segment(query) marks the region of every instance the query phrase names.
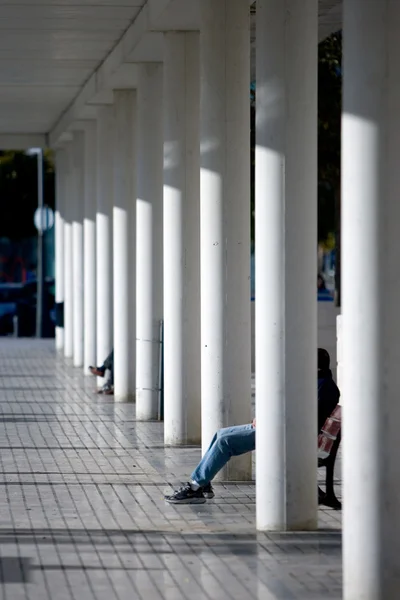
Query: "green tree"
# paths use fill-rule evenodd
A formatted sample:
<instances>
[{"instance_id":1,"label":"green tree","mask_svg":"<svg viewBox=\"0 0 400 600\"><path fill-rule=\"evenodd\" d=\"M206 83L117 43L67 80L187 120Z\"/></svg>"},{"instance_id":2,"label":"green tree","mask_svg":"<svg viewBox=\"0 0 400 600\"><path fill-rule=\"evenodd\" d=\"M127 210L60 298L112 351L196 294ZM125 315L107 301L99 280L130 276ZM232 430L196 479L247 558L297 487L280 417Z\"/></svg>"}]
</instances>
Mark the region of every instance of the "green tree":
<instances>
[{"instance_id":1,"label":"green tree","mask_svg":"<svg viewBox=\"0 0 400 600\"><path fill-rule=\"evenodd\" d=\"M337 32L320 43L318 51L319 58L318 79L318 241L326 246L328 241L334 240L336 252L336 265L335 298L336 304L340 307L340 267L341 263L340 242L340 179L341 145L342 84L342 32Z\"/></svg>"},{"instance_id":2,"label":"green tree","mask_svg":"<svg viewBox=\"0 0 400 600\"><path fill-rule=\"evenodd\" d=\"M33 215L38 205L37 188L37 156L28 156L25 152L11 151L1 151L0 156L0 204L2 217L0 221L0 237L6 237L12 240L18 240L36 235L36 230L33 221ZM44 156L44 203L54 209L55 202L54 179L54 167L52 151L45 151Z\"/></svg>"}]
</instances>

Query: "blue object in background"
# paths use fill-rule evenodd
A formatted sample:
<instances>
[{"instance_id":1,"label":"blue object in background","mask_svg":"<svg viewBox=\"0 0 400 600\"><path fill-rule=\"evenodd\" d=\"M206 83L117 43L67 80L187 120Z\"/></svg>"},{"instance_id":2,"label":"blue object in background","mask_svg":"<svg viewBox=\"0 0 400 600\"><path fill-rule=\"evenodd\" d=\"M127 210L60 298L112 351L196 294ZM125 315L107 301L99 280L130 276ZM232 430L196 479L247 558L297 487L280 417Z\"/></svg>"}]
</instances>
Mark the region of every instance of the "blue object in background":
<instances>
[{"instance_id":1,"label":"blue object in background","mask_svg":"<svg viewBox=\"0 0 400 600\"><path fill-rule=\"evenodd\" d=\"M318 302L333 302L334 300L334 296L332 292L327 289L323 290L318 290Z\"/></svg>"}]
</instances>

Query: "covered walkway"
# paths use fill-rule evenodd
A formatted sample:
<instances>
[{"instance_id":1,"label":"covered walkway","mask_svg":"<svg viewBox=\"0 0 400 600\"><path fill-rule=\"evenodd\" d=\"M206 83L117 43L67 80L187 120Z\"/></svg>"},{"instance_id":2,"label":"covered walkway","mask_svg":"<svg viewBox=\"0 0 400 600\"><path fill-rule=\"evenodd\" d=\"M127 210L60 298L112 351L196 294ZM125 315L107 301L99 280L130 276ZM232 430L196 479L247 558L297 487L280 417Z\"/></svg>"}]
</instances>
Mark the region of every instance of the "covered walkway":
<instances>
[{"instance_id":1,"label":"covered walkway","mask_svg":"<svg viewBox=\"0 0 400 600\"><path fill-rule=\"evenodd\" d=\"M255 532L255 486L250 484L216 483L216 499L204 505L174 507L164 503L163 496L171 484L184 481L187 473L200 456L200 448L164 448L162 423L135 421L135 404L118 404L94 393L94 382L54 353L54 343L3 339L0 343L0 436L1 458L0 487L0 598L6 600L200 600L288 600L341 599L341 541L339 515L330 510L319 512L321 531L304 534L268 534Z\"/></svg>"},{"instance_id":2,"label":"covered walkway","mask_svg":"<svg viewBox=\"0 0 400 600\"><path fill-rule=\"evenodd\" d=\"M57 405L57 423L4 423L13 432L12 441L23 448L17 432L29 433L31 444L63 441L62 426L81 449L60 451L61 471L76 459L81 475L70 474L80 492L99 494L95 510L85 500L77 511L72 492L66 491L66 515L78 523L83 506L110 528L118 508L139 529L153 521L156 538L175 522L183 545L196 532L217 526L252 537L253 556L232 538L224 554L218 545L205 557L201 549L178 583L184 586L190 567L216 560L209 572L220 574L218 585L206 569L203 583L208 595L240 576L240 564L249 576L249 587L257 594L254 570L262 574L273 539L267 532L285 532L294 556L273 562L271 577L284 585L286 569L301 565L293 578L296 594L304 581L316 583L331 567L314 552L332 547L319 543L316 453L317 391L317 303L318 39L343 28L343 95L341 221L342 305L339 369L344 411L343 450L343 595L345 600L398 600L400 587L400 412L398 374L400 361L399 190L400 121L399 110L400 1L392 0L86 0L19 0L0 2L0 148L52 147L56 157L56 301L58 306L56 390L40 390L42 377L14 392L36 409ZM179 512L162 506L161 495L173 473L176 481L199 454L192 444L207 446L217 428L251 421L251 377L254 355L256 379L256 516L253 524L254 505L235 496L235 481L252 481L251 457L244 455L222 472L229 484L212 507ZM89 462L78 460L93 441L114 453L115 472L138 483L124 487L123 503L112 494L110 513L90 475L84 472L88 464L110 468L105 455L94 448ZM92 381L82 381L89 365L102 362L113 346L115 359L114 405L91 396ZM255 204L255 323L252 332L250 270L252 190ZM161 320L164 324L164 429L153 422L158 413ZM255 80L255 185L251 189L250 148L250 88ZM45 517L62 523L53 490L74 489L72 483L49 486ZM55 477L61 477L50 453L41 459ZM305 552L291 540L312 539L314 551ZM79 535L69 555L73 565L82 551ZM62 355L78 370L62 372ZM18 366L6 353L3 365ZM230 592L244 596L237 582ZM18 502L9 501L5 509L16 510ZM38 400L28 391L36 383ZM311 537L290 537L301 530ZM135 407L119 405L135 399ZM180 561L190 560L183 549Z\"/></svg>"}]
</instances>

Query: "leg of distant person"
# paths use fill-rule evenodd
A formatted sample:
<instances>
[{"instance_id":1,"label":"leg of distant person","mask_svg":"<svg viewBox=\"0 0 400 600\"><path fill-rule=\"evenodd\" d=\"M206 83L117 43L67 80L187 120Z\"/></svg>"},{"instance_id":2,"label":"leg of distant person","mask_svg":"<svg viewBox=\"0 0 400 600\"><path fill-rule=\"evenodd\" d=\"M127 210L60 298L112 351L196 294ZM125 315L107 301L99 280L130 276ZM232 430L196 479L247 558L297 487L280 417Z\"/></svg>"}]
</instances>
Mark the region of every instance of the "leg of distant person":
<instances>
[{"instance_id":1,"label":"leg of distant person","mask_svg":"<svg viewBox=\"0 0 400 600\"><path fill-rule=\"evenodd\" d=\"M105 372L108 368L110 371L112 367L113 370L113 350L112 350L105 360L103 364L99 367L93 366L89 366L89 370L93 375L101 377L104 377L105 373Z\"/></svg>"},{"instance_id":2,"label":"leg of distant person","mask_svg":"<svg viewBox=\"0 0 400 600\"><path fill-rule=\"evenodd\" d=\"M105 369L109 371L109 376L106 382L99 392L101 394L108 395L112 395L114 392L114 352L113 349L106 359L104 363Z\"/></svg>"}]
</instances>

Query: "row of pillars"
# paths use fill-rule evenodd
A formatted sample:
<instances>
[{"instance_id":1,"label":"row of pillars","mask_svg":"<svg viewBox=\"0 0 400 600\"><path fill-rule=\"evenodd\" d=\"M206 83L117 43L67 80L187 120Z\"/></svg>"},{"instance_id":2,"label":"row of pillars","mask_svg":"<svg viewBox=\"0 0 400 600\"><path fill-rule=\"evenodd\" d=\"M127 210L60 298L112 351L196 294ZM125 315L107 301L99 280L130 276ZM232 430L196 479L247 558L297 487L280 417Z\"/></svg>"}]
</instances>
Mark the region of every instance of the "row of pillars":
<instances>
[{"instance_id":1,"label":"row of pillars","mask_svg":"<svg viewBox=\"0 0 400 600\"><path fill-rule=\"evenodd\" d=\"M87 374L89 365L101 364L114 346L115 402L135 399L137 419L150 421L158 416L160 321L164 321L164 388L165 444L173 445L200 443L206 448L217 428L251 421L250 240L250 75L249 10L248 3L238 0L231 4L207 2L202 6L203 32L165 33L163 64L140 64L136 90L114 90L114 104L99 108L97 121L76 123L72 140L57 148L56 301L64 303L64 328L56 328L57 347ZM251 477L251 457L244 458L227 477L244 480Z\"/></svg>"},{"instance_id":2,"label":"row of pillars","mask_svg":"<svg viewBox=\"0 0 400 600\"><path fill-rule=\"evenodd\" d=\"M168 446L201 443L204 451L218 428L251 422L250 159L250 17L247 0L204 0L201 4L201 32L165 33L163 64L140 64L137 90L114 90L114 104L99 108L97 122L78 124L72 140L57 151L57 301L65 304L64 332L57 330L57 344L78 368L101 363L114 346L115 402L135 398L138 420L158 418L159 322L164 320L164 440ZM256 293L257 447L257 520L259 529L311 529L317 527L316 466L316 299L315 284L317 268L317 0L307 0L306 9L295 2L272 3L264 0L257 5ZM221 477L232 480L251 480L251 456L242 456L229 463Z\"/></svg>"},{"instance_id":3,"label":"row of pillars","mask_svg":"<svg viewBox=\"0 0 400 600\"><path fill-rule=\"evenodd\" d=\"M165 33L164 65L141 65L137 91L115 91L113 106L100 109L97 122L87 124L68 147L58 151L57 301L65 301L65 335L58 331L57 343L78 367L101 361L115 344L115 401L135 395L138 420L156 417L158 322L165 321L165 443L175 445L201 441L205 448L216 428L250 421L250 318L249 9L247 0L201 0L201 33ZM397 373L400 362L398 243L397 159L400 149L398 106L400 100L397 69L400 4L394 0L344 0L343 182L342 187L344 413L344 599L349 600L393 600L398 597L399 450L399 411ZM257 523L258 530L304 530L317 528L316 426L317 420L316 378L317 166L317 76L318 0L257 0L255 223L256 227L256 457ZM247 479L251 473L247 456L222 474L229 479Z\"/></svg>"}]
</instances>

